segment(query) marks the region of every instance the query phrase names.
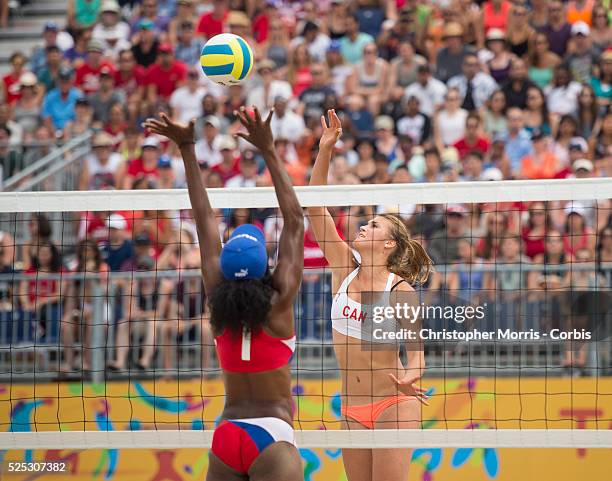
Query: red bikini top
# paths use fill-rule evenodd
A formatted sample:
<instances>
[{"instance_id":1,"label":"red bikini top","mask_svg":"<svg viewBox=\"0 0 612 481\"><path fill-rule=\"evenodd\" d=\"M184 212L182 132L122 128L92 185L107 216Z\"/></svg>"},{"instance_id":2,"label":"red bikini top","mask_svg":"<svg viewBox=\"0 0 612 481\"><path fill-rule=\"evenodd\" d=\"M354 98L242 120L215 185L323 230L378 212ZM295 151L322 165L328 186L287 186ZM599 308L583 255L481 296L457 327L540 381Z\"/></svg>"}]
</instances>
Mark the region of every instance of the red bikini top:
<instances>
[{"instance_id":1,"label":"red bikini top","mask_svg":"<svg viewBox=\"0 0 612 481\"><path fill-rule=\"evenodd\" d=\"M226 329L221 335L214 338L221 369L230 372L241 372L245 373L270 371L288 365L295 350L296 336L284 339L271 336L261 329L256 332L243 331L241 336Z\"/></svg>"}]
</instances>

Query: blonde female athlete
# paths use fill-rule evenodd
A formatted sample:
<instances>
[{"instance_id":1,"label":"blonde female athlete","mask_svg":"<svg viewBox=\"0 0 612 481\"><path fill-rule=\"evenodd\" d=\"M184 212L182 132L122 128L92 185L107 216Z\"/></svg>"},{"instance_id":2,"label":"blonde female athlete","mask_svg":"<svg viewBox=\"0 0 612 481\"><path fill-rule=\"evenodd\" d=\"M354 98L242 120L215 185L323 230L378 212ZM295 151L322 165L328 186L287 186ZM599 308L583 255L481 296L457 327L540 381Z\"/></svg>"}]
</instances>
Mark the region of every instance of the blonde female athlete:
<instances>
[{"instance_id":1,"label":"blonde female athlete","mask_svg":"<svg viewBox=\"0 0 612 481\"><path fill-rule=\"evenodd\" d=\"M365 316L362 304L362 292L382 292L383 303L391 304L402 293L414 291L410 284L426 280L431 270L432 262L421 245L411 239L405 226L396 215L378 215L362 227L350 247L338 234L332 217L326 208L314 207L307 210L315 235L331 269L334 295L331 312L335 352L342 376L342 410L344 429L397 429L416 428L420 426L421 403L427 404L425 392L417 384L424 368L424 352L412 342L407 348L408 365L404 367L399 356L399 348L364 349L364 343L372 340L362 329L362 322ZM342 454L348 481L407 481L411 454L411 449L345 449ZM326 185L332 151L342 132L341 123L334 110L329 110L330 126L322 116L323 133L309 185Z\"/></svg>"}]
</instances>

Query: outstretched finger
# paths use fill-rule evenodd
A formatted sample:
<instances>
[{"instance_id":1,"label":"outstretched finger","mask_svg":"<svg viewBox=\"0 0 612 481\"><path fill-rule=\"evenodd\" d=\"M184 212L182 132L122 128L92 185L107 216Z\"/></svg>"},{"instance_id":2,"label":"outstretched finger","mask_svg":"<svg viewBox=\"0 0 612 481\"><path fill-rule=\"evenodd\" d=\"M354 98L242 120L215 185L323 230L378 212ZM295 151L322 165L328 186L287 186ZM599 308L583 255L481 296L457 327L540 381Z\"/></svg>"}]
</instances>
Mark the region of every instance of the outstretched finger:
<instances>
[{"instance_id":1,"label":"outstretched finger","mask_svg":"<svg viewBox=\"0 0 612 481\"><path fill-rule=\"evenodd\" d=\"M272 116L274 112L274 108L270 109L270 110L266 119L265 122L266 125L270 125Z\"/></svg>"},{"instance_id":2,"label":"outstretched finger","mask_svg":"<svg viewBox=\"0 0 612 481\"><path fill-rule=\"evenodd\" d=\"M153 127L162 128L166 126L161 122L155 119L151 118L150 118L141 124L145 127L149 128Z\"/></svg>"},{"instance_id":3,"label":"outstretched finger","mask_svg":"<svg viewBox=\"0 0 612 481\"><path fill-rule=\"evenodd\" d=\"M235 136L243 139L251 143L250 136L244 133L240 132L234 134Z\"/></svg>"},{"instance_id":4,"label":"outstretched finger","mask_svg":"<svg viewBox=\"0 0 612 481\"><path fill-rule=\"evenodd\" d=\"M256 106L253 106L253 109L255 120L258 124L262 122L261 116L259 110Z\"/></svg>"},{"instance_id":5,"label":"outstretched finger","mask_svg":"<svg viewBox=\"0 0 612 481\"><path fill-rule=\"evenodd\" d=\"M331 119L331 123L334 128L341 128L341 122L335 110L336 109L333 109L330 117Z\"/></svg>"},{"instance_id":6,"label":"outstretched finger","mask_svg":"<svg viewBox=\"0 0 612 481\"><path fill-rule=\"evenodd\" d=\"M235 112L240 122L244 127L248 128L249 124L249 123L244 106L240 108L240 110Z\"/></svg>"},{"instance_id":7,"label":"outstretched finger","mask_svg":"<svg viewBox=\"0 0 612 481\"><path fill-rule=\"evenodd\" d=\"M166 125L171 125L172 123L172 122L166 113L162 112L160 114L160 118L163 120Z\"/></svg>"},{"instance_id":8,"label":"outstretched finger","mask_svg":"<svg viewBox=\"0 0 612 481\"><path fill-rule=\"evenodd\" d=\"M321 115L321 123L324 130L328 128L328 126L324 115Z\"/></svg>"}]
</instances>

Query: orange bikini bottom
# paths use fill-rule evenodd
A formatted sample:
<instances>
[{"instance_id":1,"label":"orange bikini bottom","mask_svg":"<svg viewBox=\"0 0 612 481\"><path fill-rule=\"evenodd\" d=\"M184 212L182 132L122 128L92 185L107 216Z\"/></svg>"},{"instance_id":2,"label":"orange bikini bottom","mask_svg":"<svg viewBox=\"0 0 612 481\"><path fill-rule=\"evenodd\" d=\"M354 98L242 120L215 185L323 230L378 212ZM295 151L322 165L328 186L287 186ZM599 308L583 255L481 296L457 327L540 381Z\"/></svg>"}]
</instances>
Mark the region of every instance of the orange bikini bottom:
<instances>
[{"instance_id":1,"label":"orange bikini bottom","mask_svg":"<svg viewBox=\"0 0 612 481\"><path fill-rule=\"evenodd\" d=\"M342 406L341 411L344 416L358 422L369 429L374 429L376 421L386 409L403 402L408 401L415 400L415 396L399 395L394 395L370 404L347 406Z\"/></svg>"}]
</instances>

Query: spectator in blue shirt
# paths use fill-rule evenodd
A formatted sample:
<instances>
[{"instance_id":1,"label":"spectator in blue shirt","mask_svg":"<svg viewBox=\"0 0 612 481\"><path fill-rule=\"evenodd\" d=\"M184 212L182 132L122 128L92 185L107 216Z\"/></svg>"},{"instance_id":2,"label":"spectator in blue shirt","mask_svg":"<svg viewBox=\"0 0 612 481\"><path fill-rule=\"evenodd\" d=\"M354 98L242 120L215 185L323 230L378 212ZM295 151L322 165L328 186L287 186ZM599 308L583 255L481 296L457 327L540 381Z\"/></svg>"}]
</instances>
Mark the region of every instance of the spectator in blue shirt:
<instances>
[{"instance_id":1,"label":"spectator in blue shirt","mask_svg":"<svg viewBox=\"0 0 612 481\"><path fill-rule=\"evenodd\" d=\"M508 127L507 132L504 137L505 145L505 152L510 162L511 170L513 173L519 170L521 165L521 159L525 156L531 154L533 149L531 138L529 133L524 127L524 116L523 112L520 108L514 107L509 109L507 113L508 123Z\"/></svg>"},{"instance_id":2,"label":"spectator in blue shirt","mask_svg":"<svg viewBox=\"0 0 612 481\"><path fill-rule=\"evenodd\" d=\"M49 21L44 26L42 34L43 45L36 46L30 58L30 69L35 75L39 76L43 69L46 67L47 57L46 49L50 46L56 46L59 29L58 25L55 22Z\"/></svg>"},{"instance_id":3,"label":"spectator in blue shirt","mask_svg":"<svg viewBox=\"0 0 612 481\"><path fill-rule=\"evenodd\" d=\"M188 20L180 24L177 33L178 41L175 50L175 55L176 59L181 61L189 66L197 65L200 61L201 47L201 43L199 39L195 37L195 33L194 24Z\"/></svg>"},{"instance_id":4,"label":"spectator in blue shirt","mask_svg":"<svg viewBox=\"0 0 612 481\"><path fill-rule=\"evenodd\" d=\"M362 60L363 56L363 49L365 45L376 41L374 39L371 35L359 31L359 20L357 16L353 15L348 15L346 22L346 35L340 39L340 52L348 64L356 64Z\"/></svg>"},{"instance_id":5,"label":"spectator in blue shirt","mask_svg":"<svg viewBox=\"0 0 612 481\"><path fill-rule=\"evenodd\" d=\"M58 86L45 95L43 103L42 116L46 125L53 131L62 131L67 123L75 120L75 109L76 101L83 96L82 92L74 86L74 81L72 69L67 68L62 68L59 73L58 78Z\"/></svg>"}]
</instances>

